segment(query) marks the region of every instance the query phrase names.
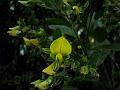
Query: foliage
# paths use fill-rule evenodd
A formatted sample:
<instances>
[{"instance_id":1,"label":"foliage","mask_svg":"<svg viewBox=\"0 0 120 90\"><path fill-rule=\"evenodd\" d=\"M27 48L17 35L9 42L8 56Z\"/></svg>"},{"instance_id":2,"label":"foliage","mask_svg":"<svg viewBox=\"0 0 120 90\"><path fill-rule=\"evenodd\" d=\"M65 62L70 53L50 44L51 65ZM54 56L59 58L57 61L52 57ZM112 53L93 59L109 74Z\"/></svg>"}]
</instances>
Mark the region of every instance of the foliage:
<instances>
[{"instance_id":1,"label":"foliage","mask_svg":"<svg viewBox=\"0 0 120 90\"><path fill-rule=\"evenodd\" d=\"M117 62L112 60L113 54L120 51L120 43L119 39L120 31L119 33L120 23L120 18L119 20L120 12L120 6L119 8L120 0L113 1L115 0L96 0L98 1L92 0L53 0L28 0L24 1L20 0L18 2L22 8L24 7L25 16L20 16L16 26L9 28L8 34L13 40L13 45L18 39L19 43L20 41L19 46L21 46L19 55L23 56L27 56L28 62L36 57L40 58L43 57L43 61L39 61L45 66L39 66L40 70L39 73L41 74L39 78L35 81L31 80L30 82L38 89L43 90L41 89L56 90L66 90L72 88L71 90L77 90L81 88L80 84L85 82L89 82L93 84L91 88L93 90L97 88L108 90L118 90L120 86L119 82L115 81L116 77L119 77L119 72L120 66ZM110 61L107 61L110 63L111 73L108 73L108 70L104 64L110 57ZM113 32L118 33L113 36ZM37 9L41 11L34 10L37 8ZM101 72L104 71L104 73Z\"/></svg>"}]
</instances>

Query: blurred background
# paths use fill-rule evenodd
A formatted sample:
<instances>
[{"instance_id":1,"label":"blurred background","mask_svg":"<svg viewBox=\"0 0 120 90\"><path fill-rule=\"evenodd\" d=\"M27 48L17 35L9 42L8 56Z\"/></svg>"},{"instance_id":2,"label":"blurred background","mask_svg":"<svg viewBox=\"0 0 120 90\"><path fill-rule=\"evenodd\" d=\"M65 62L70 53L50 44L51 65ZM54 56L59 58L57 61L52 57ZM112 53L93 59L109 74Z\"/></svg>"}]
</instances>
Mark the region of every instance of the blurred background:
<instances>
[{"instance_id":1,"label":"blurred background","mask_svg":"<svg viewBox=\"0 0 120 90\"><path fill-rule=\"evenodd\" d=\"M41 72L44 67L45 69L46 64L45 64L48 57L48 56L41 52L39 54L38 49L34 49L33 51L29 52L27 52L26 48L20 43L22 42L21 38L15 38L8 35L7 31L8 31L10 27L12 27L16 26L18 22L17 21L21 19L19 18L24 18L26 23L31 23L31 24L35 23L36 26L39 25L43 24L44 26L44 21L46 17L55 16L55 12L48 10L47 12L46 9L39 6L34 6L32 9L28 8L21 4L16 0L0 0L0 90L38 90L34 86L29 83L38 79L41 78ZM78 88L78 90L98 90L100 87L100 90L102 89L107 90L120 90L120 53L117 49L117 51L111 51L111 52L102 64L98 66L98 71L100 75L100 82L88 81L90 80L77 81L78 84L74 84L76 81L71 84L72 85ZM85 12L86 16L91 12L95 11L98 15L96 16L100 17L104 14L102 13L105 12L108 14L104 20L106 20L106 24L109 26L110 32L108 32L108 36L104 38L108 38L111 42L120 42L120 1L118 0L119 1L116 0L116 4L111 2L115 0L92 0L92 1L88 8ZM83 4L85 0L77 0L78 5L79 4ZM23 49L25 50L24 55L21 55L19 51ZM51 31L46 31L48 34L48 36L51 35ZM35 13L35 18L37 18L33 20L34 15L32 16L31 17L32 13ZM73 72L69 70L68 74L73 74ZM65 90L70 89L68 90L73 90L75 89L71 89L67 88L68 89L63 89ZM49 40L46 46L50 44ZM40 23L39 20L44 20ZM107 6L107 9L103 8ZM120 48L120 45L116 47ZM45 43L47 41L44 41L44 45ZM60 89L56 89L54 90L58 90ZM104 2L107 1L107 3ZM32 54L31 55L31 56L28 55ZM103 84L105 83L106 85ZM115 89L112 88L114 87Z\"/></svg>"}]
</instances>

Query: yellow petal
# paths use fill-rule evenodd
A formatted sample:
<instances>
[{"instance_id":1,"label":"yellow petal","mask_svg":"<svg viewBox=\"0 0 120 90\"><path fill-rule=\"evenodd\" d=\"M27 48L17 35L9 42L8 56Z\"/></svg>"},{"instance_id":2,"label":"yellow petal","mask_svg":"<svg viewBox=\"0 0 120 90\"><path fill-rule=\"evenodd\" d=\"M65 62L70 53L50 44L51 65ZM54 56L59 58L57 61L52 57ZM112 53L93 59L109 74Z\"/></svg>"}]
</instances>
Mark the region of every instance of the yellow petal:
<instances>
[{"instance_id":1,"label":"yellow petal","mask_svg":"<svg viewBox=\"0 0 120 90\"><path fill-rule=\"evenodd\" d=\"M64 55L69 55L71 53L72 49L71 45L69 45L71 44L67 41L68 40L63 37L61 37L61 42L60 53Z\"/></svg>"},{"instance_id":2,"label":"yellow petal","mask_svg":"<svg viewBox=\"0 0 120 90\"><path fill-rule=\"evenodd\" d=\"M13 30L6 32L11 36L16 36L21 32L17 30Z\"/></svg>"},{"instance_id":3,"label":"yellow petal","mask_svg":"<svg viewBox=\"0 0 120 90\"><path fill-rule=\"evenodd\" d=\"M24 41L27 46L30 46L31 44L29 39L25 37L23 37Z\"/></svg>"},{"instance_id":4,"label":"yellow petal","mask_svg":"<svg viewBox=\"0 0 120 90\"><path fill-rule=\"evenodd\" d=\"M9 30L19 30L20 26L17 26L9 28Z\"/></svg>"},{"instance_id":5,"label":"yellow petal","mask_svg":"<svg viewBox=\"0 0 120 90\"><path fill-rule=\"evenodd\" d=\"M54 67L55 62L54 62L51 64L46 68L41 72L43 72L49 75L54 75L55 74Z\"/></svg>"},{"instance_id":6,"label":"yellow petal","mask_svg":"<svg viewBox=\"0 0 120 90\"><path fill-rule=\"evenodd\" d=\"M64 4L66 4L68 7L69 3L68 5L68 0L63 0Z\"/></svg>"},{"instance_id":7,"label":"yellow petal","mask_svg":"<svg viewBox=\"0 0 120 90\"><path fill-rule=\"evenodd\" d=\"M73 6L73 8L78 16L79 12L80 14L80 8L77 6Z\"/></svg>"},{"instance_id":8,"label":"yellow petal","mask_svg":"<svg viewBox=\"0 0 120 90\"><path fill-rule=\"evenodd\" d=\"M38 46L39 44L39 43L38 39L30 39L30 43L35 46Z\"/></svg>"},{"instance_id":9,"label":"yellow petal","mask_svg":"<svg viewBox=\"0 0 120 90\"><path fill-rule=\"evenodd\" d=\"M38 39L29 39L25 37L23 37L24 41L27 46L38 46L39 44L39 43Z\"/></svg>"},{"instance_id":10,"label":"yellow petal","mask_svg":"<svg viewBox=\"0 0 120 90\"><path fill-rule=\"evenodd\" d=\"M67 38L66 40L63 36L59 38L53 41L54 42L50 45L50 49L51 53L55 54L56 56L59 52L60 53L63 55L69 55L71 53L72 49L71 45L70 44L67 40Z\"/></svg>"},{"instance_id":11,"label":"yellow petal","mask_svg":"<svg viewBox=\"0 0 120 90\"><path fill-rule=\"evenodd\" d=\"M63 58L62 54L58 53L56 56L56 60L59 60L60 64L63 60Z\"/></svg>"}]
</instances>

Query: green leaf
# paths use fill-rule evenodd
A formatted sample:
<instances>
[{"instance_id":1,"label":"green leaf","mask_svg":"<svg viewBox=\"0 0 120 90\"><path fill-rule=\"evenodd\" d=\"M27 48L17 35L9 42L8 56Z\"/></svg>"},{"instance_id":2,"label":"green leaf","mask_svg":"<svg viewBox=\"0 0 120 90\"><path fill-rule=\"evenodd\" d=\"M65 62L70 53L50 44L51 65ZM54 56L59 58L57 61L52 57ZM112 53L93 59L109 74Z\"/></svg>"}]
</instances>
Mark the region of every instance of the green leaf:
<instances>
[{"instance_id":1,"label":"green leaf","mask_svg":"<svg viewBox=\"0 0 120 90\"><path fill-rule=\"evenodd\" d=\"M28 6L29 1L17 1L20 3L24 5L24 6Z\"/></svg>"},{"instance_id":2,"label":"green leaf","mask_svg":"<svg viewBox=\"0 0 120 90\"><path fill-rule=\"evenodd\" d=\"M45 89L44 90L49 88L50 85L53 79L51 76L49 77L44 81L39 80L35 80L37 81L30 83L32 84L36 85L34 86L39 88L41 89Z\"/></svg>"},{"instance_id":3,"label":"green leaf","mask_svg":"<svg viewBox=\"0 0 120 90\"><path fill-rule=\"evenodd\" d=\"M72 28L64 25L49 25L49 28L55 30L60 30L62 34L64 34L72 36L76 38L75 32L74 32Z\"/></svg>"},{"instance_id":4,"label":"green leaf","mask_svg":"<svg viewBox=\"0 0 120 90\"><path fill-rule=\"evenodd\" d=\"M111 50L116 51L120 51L120 43L115 43L111 44L99 46L100 49Z\"/></svg>"},{"instance_id":5,"label":"green leaf","mask_svg":"<svg viewBox=\"0 0 120 90\"><path fill-rule=\"evenodd\" d=\"M47 54L50 54L50 49L48 48L42 48L42 51Z\"/></svg>"},{"instance_id":6,"label":"green leaf","mask_svg":"<svg viewBox=\"0 0 120 90\"><path fill-rule=\"evenodd\" d=\"M63 55L64 56L68 55L72 52L72 48L70 44L67 39L66 40L64 36L63 36L59 38L55 40L54 40L50 46L50 49L51 53L55 54L56 55L59 53Z\"/></svg>"},{"instance_id":7,"label":"green leaf","mask_svg":"<svg viewBox=\"0 0 120 90\"><path fill-rule=\"evenodd\" d=\"M43 0L27 0L23 1L19 0L18 2L24 5L25 6L31 6L38 5L42 6L44 4Z\"/></svg>"},{"instance_id":8,"label":"green leaf","mask_svg":"<svg viewBox=\"0 0 120 90\"><path fill-rule=\"evenodd\" d=\"M40 83L44 80L39 80L41 79L35 81L30 83L30 84L34 84L35 85Z\"/></svg>"},{"instance_id":9,"label":"green leaf","mask_svg":"<svg viewBox=\"0 0 120 90\"><path fill-rule=\"evenodd\" d=\"M89 65L92 65L93 67L96 66L94 67L98 66L104 62L105 58L109 55L110 51L108 50L98 49L100 50L94 50L90 52L89 56L89 60L87 61L89 61Z\"/></svg>"},{"instance_id":10,"label":"green leaf","mask_svg":"<svg viewBox=\"0 0 120 90\"><path fill-rule=\"evenodd\" d=\"M20 28L20 26L17 26L9 28L9 30L19 30Z\"/></svg>"}]
</instances>

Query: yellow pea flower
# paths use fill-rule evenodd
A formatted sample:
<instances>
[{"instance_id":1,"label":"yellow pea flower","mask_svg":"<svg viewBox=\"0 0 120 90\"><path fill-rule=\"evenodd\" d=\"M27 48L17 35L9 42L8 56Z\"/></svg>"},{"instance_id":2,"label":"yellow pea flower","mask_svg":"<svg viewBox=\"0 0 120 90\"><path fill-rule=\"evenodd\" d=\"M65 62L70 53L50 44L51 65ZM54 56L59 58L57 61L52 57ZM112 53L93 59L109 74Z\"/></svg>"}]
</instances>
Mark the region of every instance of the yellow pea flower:
<instances>
[{"instance_id":1,"label":"yellow pea flower","mask_svg":"<svg viewBox=\"0 0 120 90\"><path fill-rule=\"evenodd\" d=\"M71 45L70 44L67 39L63 36L59 38L53 41L54 42L50 45L50 49L51 53L57 55L59 53L64 56L65 55L69 55L71 53L72 49Z\"/></svg>"},{"instance_id":2,"label":"yellow pea flower","mask_svg":"<svg viewBox=\"0 0 120 90\"><path fill-rule=\"evenodd\" d=\"M22 32L17 30L14 30L6 32L11 36L16 36Z\"/></svg>"},{"instance_id":3,"label":"yellow pea flower","mask_svg":"<svg viewBox=\"0 0 120 90\"><path fill-rule=\"evenodd\" d=\"M68 6L69 4L68 5L68 0L63 0L64 4Z\"/></svg>"},{"instance_id":4,"label":"yellow pea flower","mask_svg":"<svg viewBox=\"0 0 120 90\"><path fill-rule=\"evenodd\" d=\"M24 41L27 46L38 46L39 44L39 43L38 39L29 39L25 37L23 37Z\"/></svg>"},{"instance_id":5,"label":"yellow pea flower","mask_svg":"<svg viewBox=\"0 0 120 90\"><path fill-rule=\"evenodd\" d=\"M20 31L19 30L20 27L18 26L16 26L8 29L10 30L7 32L10 36L16 36L22 32Z\"/></svg>"},{"instance_id":6,"label":"yellow pea flower","mask_svg":"<svg viewBox=\"0 0 120 90\"><path fill-rule=\"evenodd\" d=\"M73 6L73 8L75 11L78 16L80 12L80 8L77 6Z\"/></svg>"},{"instance_id":7,"label":"yellow pea flower","mask_svg":"<svg viewBox=\"0 0 120 90\"><path fill-rule=\"evenodd\" d=\"M51 45L50 46L51 56L54 55L52 56L56 56L56 61L55 61L42 71L43 72L49 75L54 75L56 73L55 70L59 69L60 65L59 67L60 64L63 60L63 56L66 56L70 54L72 50L72 48L70 44L67 39L66 40L64 36L61 36L61 37L53 41Z\"/></svg>"}]
</instances>

